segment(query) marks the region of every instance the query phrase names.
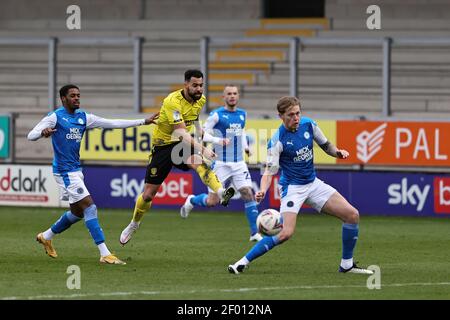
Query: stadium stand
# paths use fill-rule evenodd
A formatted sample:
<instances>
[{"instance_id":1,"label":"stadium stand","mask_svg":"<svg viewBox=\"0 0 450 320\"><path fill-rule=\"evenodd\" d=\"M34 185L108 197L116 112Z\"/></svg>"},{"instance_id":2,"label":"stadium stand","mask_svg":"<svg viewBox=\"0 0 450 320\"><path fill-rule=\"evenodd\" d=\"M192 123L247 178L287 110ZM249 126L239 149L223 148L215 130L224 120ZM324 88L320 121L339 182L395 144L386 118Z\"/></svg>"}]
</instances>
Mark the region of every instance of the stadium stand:
<instances>
[{"instance_id":1,"label":"stadium stand","mask_svg":"<svg viewBox=\"0 0 450 320\"><path fill-rule=\"evenodd\" d=\"M420 27L412 17L419 17L423 7L420 1L413 1L404 14L404 7L396 1L383 12L382 29L370 32L365 28L365 6L360 5L362 14L354 16L356 1L326 1L326 18L312 19L257 19L258 1L249 1L245 10L237 14L231 24L227 18L233 8L228 8L216 19L208 19L193 12L193 19L182 18L183 7L176 1L165 1L163 7L156 1L147 1L146 19L140 19L137 9L124 12L118 17L126 20L115 19L119 13L106 11L101 19L96 19L95 12L83 22L82 31L70 31L65 28L65 21L50 16L48 20L35 20L34 15L22 21L6 16L0 23L0 37L144 37L143 54L143 112L156 111L165 95L182 84L181 74L188 68L200 67L200 40L202 36L217 37L261 37L261 42L236 42L229 45L212 46L209 57L210 61L209 97L210 108L220 104L222 86L227 83L236 83L241 88L241 102L248 110L250 117L274 117L274 105L278 98L289 93L289 78L288 47L283 44L271 44L264 41L269 37L287 36L337 38L380 37L450 37L446 5L436 0L424 12L429 19L421 20ZM382 51L380 46L363 46L359 47L311 45L301 47L299 54L299 94L303 101L306 113L319 117L360 117L381 116ZM70 46L60 45L58 51L58 86L71 82L81 86L82 100L88 110L101 115L133 115L133 54L131 46L94 46L90 45ZM410 46L401 48L392 47L392 116L435 119L447 115L450 110L449 68L450 46ZM1 45L0 56L0 113L19 112L16 157L22 159L47 157L50 145L43 143L21 148L31 124L48 111L48 51L47 46ZM220 5L214 1L206 8L207 12L219 11ZM172 16L168 20L157 14L162 11L171 12ZM138 1L131 1L131 7L139 5ZM230 7L237 5L231 0L227 0Z\"/></svg>"}]
</instances>

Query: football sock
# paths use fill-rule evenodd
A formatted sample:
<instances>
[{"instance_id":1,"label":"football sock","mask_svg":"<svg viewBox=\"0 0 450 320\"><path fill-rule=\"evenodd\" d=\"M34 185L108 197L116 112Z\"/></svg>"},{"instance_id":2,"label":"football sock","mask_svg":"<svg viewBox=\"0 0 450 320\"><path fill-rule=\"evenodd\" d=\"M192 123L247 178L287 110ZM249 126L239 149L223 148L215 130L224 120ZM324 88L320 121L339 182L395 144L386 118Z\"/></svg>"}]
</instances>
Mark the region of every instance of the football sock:
<instances>
[{"instance_id":1,"label":"football sock","mask_svg":"<svg viewBox=\"0 0 450 320\"><path fill-rule=\"evenodd\" d=\"M256 201L245 202L245 213L250 227L251 235L253 235L258 232L256 224L256 221L259 213L257 208L256 205Z\"/></svg>"},{"instance_id":2,"label":"football sock","mask_svg":"<svg viewBox=\"0 0 450 320\"><path fill-rule=\"evenodd\" d=\"M193 205L201 206L202 207L206 207L207 205L207 199L208 195L205 193L194 196L190 199L190 203Z\"/></svg>"},{"instance_id":3,"label":"football sock","mask_svg":"<svg viewBox=\"0 0 450 320\"><path fill-rule=\"evenodd\" d=\"M350 269L353 265L353 258L349 258L351 259L341 259L341 261L340 266L345 269Z\"/></svg>"},{"instance_id":4,"label":"football sock","mask_svg":"<svg viewBox=\"0 0 450 320\"><path fill-rule=\"evenodd\" d=\"M100 226L99 223L97 216L97 208L95 204L93 204L84 210L84 214L85 224L89 231L94 241L97 246L105 241L103 231Z\"/></svg>"},{"instance_id":5,"label":"football sock","mask_svg":"<svg viewBox=\"0 0 450 320\"><path fill-rule=\"evenodd\" d=\"M252 248L245 256L246 259L250 262L255 259L264 254L270 250L278 244L279 244L279 241L278 236L266 236L252 247Z\"/></svg>"},{"instance_id":6,"label":"football sock","mask_svg":"<svg viewBox=\"0 0 450 320\"><path fill-rule=\"evenodd\" d=\"M111 253L104 242L98 245L98 248L100 252L100 254L102 257L110 255Z\"/></svg>"},{"instance_id":7,"label":"football sock","mask_svg":"<svg viewBox=\"0 0 450 320\"><path fill-rule=\"evenodd\" d=\"M48 229L44 234L44 238L47 240L51 240L51 239L55 234L59 234L67 229L73 224L83 219L76 216L69 211L67 211L51 226L50 231L50 233Z\"/></svg>"},{"instance_id":8,"label":"football sock","mask_svg":"<svg viewBox=\"0 0 450 320\"><path fill-rule=\"evenodd\" d=\"M244 257L240 259L240 260L235 263L235 265L248 265L250 261L244 256Z\"/></svg>"},{"instance_id":9,"label":"football sock","mask_svg":"<svg viewBox=\"0 0 450 320\"><path fill-rule=\"evenodd\" d=\"M342 258L343 260L350 259L353 257L353 251L355 247L358 237L359 226L358 224L354 224L344 223L342 226L342 246L343 244Z\"/></svg>"},{"instance_id":10,"label":"football sock","mask_svg":"<svg viewBox=\"0 0 450 320\"><path fill-rule=\"evenodd\" d=\"M204 184L212 189L215 193L219 193L219 189L221 189L222 185L215 173L205 164L200 164L196 169L196 171Z\"/></svg>"},{"instance_id":11,"label":"football sock","mask_svg":"<svg viewBox=\"0 0 450 320\"><path fill-rule=\"evenodd\" d=\"M50 240L56 235L51 229L50 227L49 229L43 232L43 238L46 240Z\"/></svg>"},{"instance_id":12,"label":"football sock","mask_svg":"<svg viewBox=\"0 0 450 320\"><path fill-rule=\"evenodd\" d=\"M135 206L133 215L132 222L140 223L146 211L151 207L152 201L147 202L143 199L142 194L140 194L137 199Z\"/></svg>"}]
</instances>

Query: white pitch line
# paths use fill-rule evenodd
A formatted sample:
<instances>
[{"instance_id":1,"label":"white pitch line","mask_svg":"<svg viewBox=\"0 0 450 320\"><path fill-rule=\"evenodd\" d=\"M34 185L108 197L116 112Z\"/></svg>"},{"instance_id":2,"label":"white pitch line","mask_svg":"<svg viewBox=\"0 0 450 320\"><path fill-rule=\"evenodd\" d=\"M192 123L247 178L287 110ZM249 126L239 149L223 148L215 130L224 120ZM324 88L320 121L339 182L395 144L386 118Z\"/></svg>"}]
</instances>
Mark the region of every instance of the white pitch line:
<instances>
[{"instance_id":1,"label":"white pitch line","mask_svg":"<svg viewBox=\"0 0 450 320\"><path fill-rule=\"evenodd\" d=\"M88 294L51 295L43 295L23 297L18 296L6 297L0 298L2 300L28 300L51 299L60 299L83 298L99 296L102 297L127 296L134 295L152 295L154 296L159 295L182 294L209 293L225 292L230 293L257 291L288 290L305 289L309 290L314 289L330 289L353 288L368 288L364 285L324 285L320 286L304 285L299 286L275 287L247 288L218 289L198 290L176 291L147 291L125 292L94 293ZM439 282L437 283L404 283L382 284L380 288L387 287L397 287L420 286L449 286L450 282Z\"/></svg>"}]
</instances>

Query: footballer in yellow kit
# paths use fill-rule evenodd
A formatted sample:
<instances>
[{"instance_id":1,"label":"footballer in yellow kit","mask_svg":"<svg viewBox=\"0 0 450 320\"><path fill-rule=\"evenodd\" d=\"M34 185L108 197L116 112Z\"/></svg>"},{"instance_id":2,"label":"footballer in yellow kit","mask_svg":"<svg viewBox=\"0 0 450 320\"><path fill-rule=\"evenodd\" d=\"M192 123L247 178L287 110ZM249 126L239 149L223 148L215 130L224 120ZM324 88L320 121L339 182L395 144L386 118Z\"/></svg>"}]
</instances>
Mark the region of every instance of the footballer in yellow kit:
<instances>
[{"instance_id":1,"label":"footballer in yellow kit","mask_svg":"<svg viewBox=\"0 0 450 320\"><path fill-rule=\"evenodd\" d=\"M158 123L152 135L152 148L146 173L145 180L144 192L138 196L135 206L132 220L122 232L120 238L120 242L123 246L130 240L132 235L138 228L144 214L150 207L151 203L159 188L170 172L173 166L185 171L193 169L198 173L203 183L216 192L221 199L221 204L226 206L236 191L231 187L224 188L213 171L203 162L202 157L213 160L215 153L191 137L190 132L198 121L200 113L206 101L203 91L203 73L198 70L187 70L185 74L184 88L170 93L164 100L159 115ZM201 130L199 124L195 130Z\"/></svg>"},{"instance_id":2,"label":"footballer in yellow kit","mask_svg":"<svg viewBox=\"0 0 450 320\"><path fill-rule=\"evenodd\" d=\"M183 93L184 89L180 89L171 93L164 99L162 108L160 110L160 117L157 126L156 126L152 135L152 146L159 146L171 144L179 142L179 139L173 135L175 124L184 123L188 132L191 132L195 121L198 121L199 115L206 101L206 97L202 95L200 99L196 100L192 104L184 98Z\"/></svg>"}]
</instances>

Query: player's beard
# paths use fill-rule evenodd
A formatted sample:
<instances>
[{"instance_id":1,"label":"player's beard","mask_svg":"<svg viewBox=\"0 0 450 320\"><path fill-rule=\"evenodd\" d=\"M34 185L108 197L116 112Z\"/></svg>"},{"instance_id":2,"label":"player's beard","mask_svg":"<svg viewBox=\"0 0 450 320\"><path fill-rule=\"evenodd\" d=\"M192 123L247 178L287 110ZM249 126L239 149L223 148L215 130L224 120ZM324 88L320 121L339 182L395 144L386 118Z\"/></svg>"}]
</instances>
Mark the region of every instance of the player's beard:
<instances>
[{"instance_id":1,"label":"player's beard","mask_svg":"<svg viewBox=\"0 0 450 320\"><path fill-rule=\"evenodd\" d=\"M198 100L202 97L202 93L197 93L197 94L192 92L188 90L188 95L191 97L193 101L197 101Z\"/></svg>"}]
</instances>

